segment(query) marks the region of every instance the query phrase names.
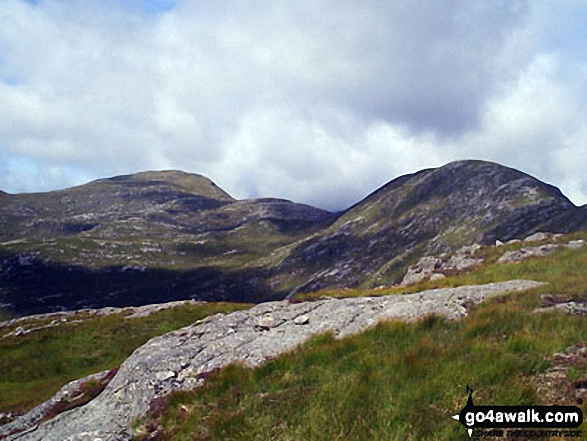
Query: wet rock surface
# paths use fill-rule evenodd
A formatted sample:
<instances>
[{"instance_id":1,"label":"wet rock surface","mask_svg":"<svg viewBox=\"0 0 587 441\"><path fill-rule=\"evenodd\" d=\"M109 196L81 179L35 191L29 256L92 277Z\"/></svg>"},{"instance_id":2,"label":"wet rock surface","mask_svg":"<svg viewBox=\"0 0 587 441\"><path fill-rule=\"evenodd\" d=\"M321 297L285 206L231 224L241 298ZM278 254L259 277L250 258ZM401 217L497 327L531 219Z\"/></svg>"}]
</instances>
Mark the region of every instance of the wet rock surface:
<instances>
[{"instance_id":1,"label":"wet rock surface","mask_svg":"<svg viewBox=\"0 0 587 441\"><path fill-rule=\"evenodd\" d=\"M131 423L148 411L151 402L174 391L192 389L202 384L207 373L234 362L241 362L251 367L257 366L271 358L293 349L314 335L330 331L338 338L356 334L386 319L414 320L430 314L437 314L452 319L465 318L468 309L489 297L541 286L540 282L516 280L485 285L438 289L407 295L320 300L315 302L291 303L284 301L260 304L247 311L238 311L227 315L217 314L192 325L151 340L133 353L123 364L103 393L85 406L66 412L40 425L26 428L26 432L10 436L6 439L33 440L132 440ZM10 433L3 425L0 429L0 436ZM10 430L19 424L16 420Z\"/></svg>"}]
</instances>

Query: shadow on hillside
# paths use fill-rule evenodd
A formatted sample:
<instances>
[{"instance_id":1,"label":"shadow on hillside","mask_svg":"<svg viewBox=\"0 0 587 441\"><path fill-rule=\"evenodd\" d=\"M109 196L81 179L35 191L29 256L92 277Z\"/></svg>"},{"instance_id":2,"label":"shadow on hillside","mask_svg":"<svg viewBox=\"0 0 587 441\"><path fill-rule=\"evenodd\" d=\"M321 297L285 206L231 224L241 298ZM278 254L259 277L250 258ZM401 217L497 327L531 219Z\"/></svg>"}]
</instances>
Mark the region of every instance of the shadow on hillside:
<instances>
[{"instance_id":1,"label":"shadow on hillside","mask_svg":"<svg viewBox=\"0 0 587 441\"><path fill-rule=\"evenodd\" d=\"M95 270L79 266L70 266L44 262L18 255L0 256L0 307L5 310L18 316L72 309L135 306L179 300L192 299L207 301L227 301L256 303L283 298L285 294L272 292L263 281L263 274L250 271L246 272L226 272L212 267L181 271L148 268L144 269L118 266Z\"/></svg>"}]
</instances>

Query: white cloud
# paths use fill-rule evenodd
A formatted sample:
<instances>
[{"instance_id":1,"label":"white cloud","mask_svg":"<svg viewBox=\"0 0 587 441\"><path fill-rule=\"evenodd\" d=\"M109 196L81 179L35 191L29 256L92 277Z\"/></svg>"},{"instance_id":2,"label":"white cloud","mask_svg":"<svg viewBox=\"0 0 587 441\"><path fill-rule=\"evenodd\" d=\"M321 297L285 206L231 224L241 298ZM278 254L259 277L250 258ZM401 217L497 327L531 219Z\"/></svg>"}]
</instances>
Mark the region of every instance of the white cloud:
<instances>
[{"instance_id":1,"label":"white cloud","mask_svg":"<svg viewBox=\"0 0 587 441\"><path fill-rule=\"evenodd\" d=\"M584 153L586 61L580 51L564 49L584 36L577 21L570 31L564 31L566 19L586 10L581 0L544 2L459 0L445 5L435 1L369 2L359 5L344 1L309 2L199 1L40 0L34 5L22 0L0 1L0 141L0 188L13 191L62 187L88 179L148 169L175 168L207 175L236 197L276 196L341 210L396 176L456 159L479 157L514 166L556 184L576 202L587 202Z\"/></svg>"}]
</instances>

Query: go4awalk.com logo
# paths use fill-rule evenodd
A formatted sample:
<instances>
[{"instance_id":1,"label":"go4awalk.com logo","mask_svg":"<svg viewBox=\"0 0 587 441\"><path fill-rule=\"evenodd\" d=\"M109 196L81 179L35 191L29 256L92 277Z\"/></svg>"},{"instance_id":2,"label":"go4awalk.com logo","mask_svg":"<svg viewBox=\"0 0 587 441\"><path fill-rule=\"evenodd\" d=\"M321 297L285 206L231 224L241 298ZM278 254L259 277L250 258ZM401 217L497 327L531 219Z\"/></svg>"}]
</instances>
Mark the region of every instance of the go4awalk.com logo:
<instances>
[{"instance_id":1,"label":"go4awalk.com logo","mask_svg":"<svg viewBox=\"0 0 587 441\"><path fill-rule=\"evenodd\" d=\"M572 406L478 406L474 404L472 396L473 390L467 385L468 398L465 407L456 415L451 417L459 422L467 429L469 436L488 436L497 437L501 436L531 438L565 437L582 439L582 430L574 430L583 423L583 411L578 407Z\"/></svg>"}]
</instances>

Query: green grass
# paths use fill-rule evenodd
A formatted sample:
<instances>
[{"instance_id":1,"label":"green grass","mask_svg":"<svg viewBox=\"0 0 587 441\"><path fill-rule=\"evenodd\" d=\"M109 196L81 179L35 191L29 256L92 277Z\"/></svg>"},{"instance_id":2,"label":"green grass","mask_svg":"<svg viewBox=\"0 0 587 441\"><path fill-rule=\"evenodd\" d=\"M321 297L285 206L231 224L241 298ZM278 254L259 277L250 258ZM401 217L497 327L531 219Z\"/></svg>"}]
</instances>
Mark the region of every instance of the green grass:
<instances>
[{"instance_id":1,"label":"green grass","mask_svg":"<svg viewBox=\"0 0 587 441\"><path fill-rule=\"evenodd\" d=\"M548 404L536 393L537 377L550 367L553 353L562 351L570 345L587 341L586 317L574 317L556 313L531 313L539 305L541 293L561 293L576 298L585 298L584 288L587 284L587 249L563 250L545 258L532 259L513 265L496 264L496 260L507 250L523 246L519 244L506 247L483 249L487 262L476 270L452 276L437 284L423 283L406 290L412 291L433 287L483 283L520 278L548 281L549 285L528 292L495 299L479 306L465 319L453 323L433 316L414 323L391 322L382 323L362 334L342 340L336 340L329 334L317 336L295 351L281 356L253 371L236 364L213 374L205 386L195 391L175 394L157 405L148 417L136 423L136 439L144 439L157 425L165 428L156 439L195 440L462 440L469 439L463 427L450 418L462 408L466 401L465 386L469 383L475 390L474 396L476 404L515 405ZM318 293L338 296L396 294L398 290L343 290ZM575 366L568 372L571 380L587 376L587 366Z\"/></svg>"},{"instance_id":2,"label":"green grass","mask_svg":"<svg viewBox=\"0 0 587 441\"><path fill-rule=\"evenodd\" d=\"M245 308L250 305L222 303L211 303L196 305L188 305L165 310L144 318L125 319L121 314L91 319L77 324L65 324L58 327L35 331L23 336L0 339L0 411L23 412L41 403L50 397L68 382L97 372L117 367L137 348L153 337L188 325L209 315L221 312L226 313Z\"/></svg>"},{"instance_id":3,"label":"green grass","mask_svg":"<svg viewBox=\"0 0 587 441\"><path fill-rule=\"evenodd\" d=\"M235 364L213 374L204 387L192 392L174 394L154 406L154 412L136 425L139 440L151 428L162 424L164 430L157 439L244 440L448 440L469 439L463 427L449 418L462 408L466 400L465 385L474 386L476 404L532 404L541 402L532 379L548 369L552 354L587 339L585 317L567 317L558 313L532 314L543 293L565 294L574 298L584 298L587 284L587 249L563 250L545 258L528 260L514 265L502 265L495 262L503 252L529 244L518 244L505 247L481 249L487 261L474 271L454 275L434 284L427 282L401 289L329 291L300 297L310 300L317 296L391 295L431 288L483 283L520 278L547 281L549 285L524 293L493 300L477 307L468 318L453 323L431 316L415 323L390 322L380 324L364 333L344 340L336 340L329 334L315 337L297 350L279 357L254 371ZM115 368L136 348L152 337L179 328L215 312L228 312L248 305L208 304L170 309L142 319L125 319L120 315L104 317L0 340L0 411L24 411L50 397L67 382L99 371ZM576 379L587 376L587 366L570 369L569 378Z\"/></svg>"},{"instance_id":4,"label":"green grass","mask_svg":"<svg viewBox=\"0 0 587 441\"><path fill-rule=\"evenodd\" d=\"M468 319L451 323L433 316L413 324L397 322L383 323L361 335L337 341L329 334L316 337L294 352L284 355L253 371L235 364L213 375L203 389L172 395L162 413L153 415L136 430L139 435L144 427L163 424L166 432L157 439L187 440L191 439L234 440L270 439L275 440L449 440L468 439L464 428L449 418L462 408L466 402L465 385L474 386L476 404L528 405L541 402L528 379L545 371L548 366L547 356L585 338L583 318L558 315L529 315L522 296L507 302L493 302L480 308Z\"/></svg>"},{"instance_id":5,"label":"green grass","mask_svg":"<svg viewBox=\"0 0 587 441\"><path fill-rule=\"evenodd\" d=\"M482 265L436 282L425 281L405 287L396 286L379 289L329 289L313 292L296 294L295 299L299 301L310 301L325 297L339 298L369 296L376 296L412 293L430 289L489 283L517 279L528 279L548 282L550 284L541 289L541 293L548 293L567 294L576 299L587 299L587 291L583 289L587 280L587 247L576 249L561 249L546 257L536 258L531 258L515 264L500 264L496 262L505 252L527 247L534 247L549 242L548 240L534 243L520 243L499 247L484 247L477 252L476 256L483 257L485 261ZM572 235L565 236L563 243L573 240L580 239L587 240L587 233L576 233Z\"/></svg>"}]
</instances>

